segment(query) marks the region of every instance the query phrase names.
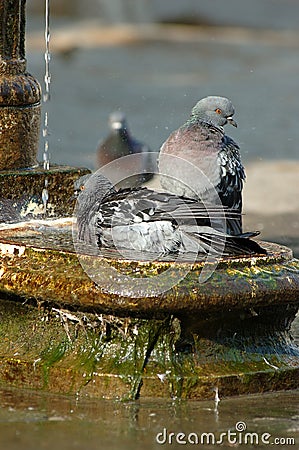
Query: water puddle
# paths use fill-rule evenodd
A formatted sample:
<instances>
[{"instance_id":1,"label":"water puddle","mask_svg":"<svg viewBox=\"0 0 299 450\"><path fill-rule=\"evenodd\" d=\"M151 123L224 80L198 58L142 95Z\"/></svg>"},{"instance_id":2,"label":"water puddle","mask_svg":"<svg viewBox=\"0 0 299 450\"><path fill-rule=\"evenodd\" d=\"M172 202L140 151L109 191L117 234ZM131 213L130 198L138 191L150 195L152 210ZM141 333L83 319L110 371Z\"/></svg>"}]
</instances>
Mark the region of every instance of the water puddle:
<instances>
[{"instance_id":1,"label":"water puddle","mask_svg":"<svg viewBox=\"0 0 299 450\"><path fill-rule=\"evenodd\" d=\"M218 404L212 401L196 402L151 400L126 403L102 400L96 401L79 398L1 388L0 393L0 447L9 450L26 450L33 448L64 450L79 449L99 450L105 448L111 450L124 450L169 448L194 447L203 449L236 447L241 448L263 448L262 439L270 444L276 442L276 448L295 448L294 442L299 440L298 413L299 391L281 392L273 394L254 395L220 400ZM179 445L179 440L197 439L204 442L200 445ZM250 441L245 444L245 433ZM212 445L214 439L220 443Z\"/></svg>"},{"instance_id":2,"label":"water puddle","mask_svg":"<svg viewBox=\"0 0 299 450\"><path fill-rule=\"evenodd\" d=\"M72 233L73 219L69 217L50 220L51 219L40 220L33 220L10 224L0 224L0 234L1 242L8 243L18 244L36 248L57 250L74 252L74 247Z\"/></svg>"}]
</instances>

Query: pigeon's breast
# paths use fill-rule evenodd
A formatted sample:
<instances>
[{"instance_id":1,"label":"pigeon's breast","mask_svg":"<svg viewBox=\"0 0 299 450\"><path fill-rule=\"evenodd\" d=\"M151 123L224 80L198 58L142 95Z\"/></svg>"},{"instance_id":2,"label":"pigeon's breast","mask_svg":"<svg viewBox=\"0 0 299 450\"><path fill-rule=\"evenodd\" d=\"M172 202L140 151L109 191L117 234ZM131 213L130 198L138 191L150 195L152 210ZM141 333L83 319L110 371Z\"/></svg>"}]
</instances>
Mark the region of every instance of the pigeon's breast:
<instances>
[{"instance_id":1,"label":"pigeon's breast","mask_svg":"<svg viewBox=\"0 0 299 450\"><path fill-rule=\"evenodd\" d=\"M203 198L205 193L214 189L220 182L220 169L218 161L218 154L221 148L221 132L217 133L213 129L213 133L209 133L207 129L202 127L193 125L192 127L183 127L172 134L162 147L159 159L159 171L161 175L161 183L163 188L178 195L184 195L193 198Z\"/></svg>"}]
</instances>

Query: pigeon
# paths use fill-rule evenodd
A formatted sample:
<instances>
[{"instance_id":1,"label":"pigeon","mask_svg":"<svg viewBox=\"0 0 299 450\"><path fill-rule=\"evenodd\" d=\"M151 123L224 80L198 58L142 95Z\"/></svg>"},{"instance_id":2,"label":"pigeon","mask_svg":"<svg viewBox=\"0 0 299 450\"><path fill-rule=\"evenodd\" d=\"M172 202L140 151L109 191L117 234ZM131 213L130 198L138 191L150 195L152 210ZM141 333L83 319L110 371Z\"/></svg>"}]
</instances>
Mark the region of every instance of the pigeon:
<instances>
[{"instance_id":1,"label":"pigeon","mask_svg":"<svg viewBox=\"0 0 299 450\"><path fill-rule=\"evenodd\" d=\"M122 179L122 171L124 181L119 183L119 187L135 187L140 185L145 182L149 181L153 176L156 171L157 161L156 153L152 152L148 146L132 137L128 125L124 112L116 111L109 116L110 133L106 139L99 144L97 151L97 166L100 168L119 158L129 155L141 153L143 158L137 158L133 160L136 167L130 168L138 174L133 176L127 177L126 175L128 168L125 166L127 162L130 166L132 164L132 160L126 161L126 159L122 159L119 166L115 166L120 173L120 179Z\"/></svg>"},{"instance_id":2,"label":"pigeon","mask_svg":"<svg viewBox=\"0 0 299 450\"><path fill-rule=\"evenodd\" d=\"M181 252L186 253L225 255L264 254L265 250L256 242L250 239L259 233L254 232L244 233L237 236L231 236L214 225L214 219L216 224L220 221L234 222L239 220L239 213L235 212L223 207L204 204L196 199L186 198L168 193L155 191L145 187L120 189L116 189L112 184L101 172L97 171L89 179L77 180L75 187L78 194L75 212L77 223L77 239L89 245L109 249L125 249L134 252L149 252L157 257Z\"/></svg>"},{"instance_id":3,"label":"pigeon","mask_svg":"<svg viewBox=\"0 0 299 450\"><path fill-rule=\"evenodd\" d=\"M209 96L199 101L194 107L188 120L178 129L171 134L161 147L158 164L161 177L160 181L163 188L172 193L198 199L205 202L220 204L239 213L239 220L234 222L228 222L227 233L237 235L242 233L242 191L245 178L245 171L241 161L239 145L224 133L223 127L227 124L238 126L233 117L235 110L230 100L223 97Z\"/></svg>"}]
</instances>

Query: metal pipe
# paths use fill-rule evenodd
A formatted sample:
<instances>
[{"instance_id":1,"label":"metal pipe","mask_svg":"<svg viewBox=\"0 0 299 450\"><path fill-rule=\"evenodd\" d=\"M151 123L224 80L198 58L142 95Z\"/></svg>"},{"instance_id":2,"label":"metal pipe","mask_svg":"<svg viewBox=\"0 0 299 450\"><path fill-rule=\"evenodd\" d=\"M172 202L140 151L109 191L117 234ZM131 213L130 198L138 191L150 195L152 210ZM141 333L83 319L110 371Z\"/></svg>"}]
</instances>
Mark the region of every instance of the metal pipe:
<instances>
[{"instance_id":1,"label":"metal pipe","mask_svg":"<svg viewBox=\"0 0 299 450\"><path fill-rule=\"evenodd\" d=\"M37 157L39 138L41 110L41 89L39 83L33 76L26 72L25 45L25 8L26 0L0 0L0 170L7 170L34 167L37 163Z\"/></svg>"}]
</instances>

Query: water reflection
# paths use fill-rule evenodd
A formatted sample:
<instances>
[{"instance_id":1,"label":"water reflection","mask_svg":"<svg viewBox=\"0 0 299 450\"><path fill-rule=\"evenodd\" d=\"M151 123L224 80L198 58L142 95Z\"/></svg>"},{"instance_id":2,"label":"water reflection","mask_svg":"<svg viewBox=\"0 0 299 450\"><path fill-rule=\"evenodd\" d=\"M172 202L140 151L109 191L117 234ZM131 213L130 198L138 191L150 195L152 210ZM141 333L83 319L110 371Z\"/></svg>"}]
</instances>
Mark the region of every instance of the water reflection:
<instances>
[{"instance_id":1,"label":"water reflection","mask_svg":"<svg viewBox=\"0 0 299 450\"><path fill-rule=\"evenodd\" d=\"M271 435L270 440L276 438L286 438L299 439L298 412L299 391L286 392L273 394L255 395L221 400L217 409L213 402L192 402L184 401L176 402L156 400L133 403L125 403L105 401L92 401L7 389L0 389L0 447L8 450L36 448L64 450L80 448L97 449L141 449L150 449L162 447L156 441L157 434L160 442L167 436L167 443L174 440L179 433L184 433L186 437L193 435L201 436L205 433L211 433L219 440L221 433L234 432L237 423L242 422L248 432L261 436L265 433ZM180 444L172 442L171 448L179 448ZM199 448L212 448L206 442ZM232 445L241 448L243 445Z\"/></svg>"}]
</instances>

